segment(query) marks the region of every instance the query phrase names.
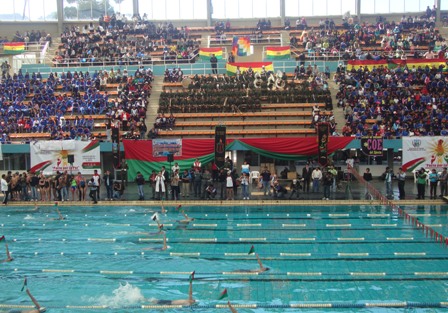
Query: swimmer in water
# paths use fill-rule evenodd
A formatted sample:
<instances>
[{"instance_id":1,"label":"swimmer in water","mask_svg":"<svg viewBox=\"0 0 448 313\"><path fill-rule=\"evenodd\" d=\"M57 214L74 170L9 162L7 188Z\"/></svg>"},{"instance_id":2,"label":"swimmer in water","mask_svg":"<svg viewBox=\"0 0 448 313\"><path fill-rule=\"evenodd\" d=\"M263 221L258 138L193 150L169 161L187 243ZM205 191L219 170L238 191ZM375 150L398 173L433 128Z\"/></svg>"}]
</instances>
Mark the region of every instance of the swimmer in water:
<instances>
[{"instance_id":1,"label":"swimmer in water","mask_svg":"<svg viewBox=\"0 0 448 313\"><path fill-rule=\"evenodd\" d=\"M166 232L164 231L162 231L163 235L163 246L161 247L155 247L145 248L142 250L162 251L168 250L166 249L168 248L167 243Z\"/></svg>"},{"instance_id":2,"label":"swimmer in water","mask_svg":"<svg viewBox=\"0 0 448 313\"><path fill-rule=\"evenodd\" d=\"M184 217L184 219L179 221L181 223L188 223L195 220L193 219L195 218L192 218L188 217L188 216L182 208L182 205L179 205L176 209L180 211L180 212Z\"/></svg>"},{"instance_id":3,"label":"swimmer in water","mask_svg":"<svg viewBox=\"0 0 448 313\"><path fill-rule=\"evenodd\" d=\"M259 268L252 270L245 270L245 269L234 271L237 272L242 272L249 273L247 272L254 273L261 273L269 270L269 268L268 267L264 267L258 254L257 252L256 254L255 251L253 244L248 254L250 255L254 253L255 253L255 254L257 261L259 265Z\"/></svg>"},{"instance_id":4,"label":"swimmer in water","mask_svg":"<svg viewBox=\"0 0 448 313\"><path fill-rule=\"evenodd\" d=\"M57 214L58 212L58 218L53 218L53 220L65 220L65 218L61 213L57 207L56 209Z\"/></svg>"},{"instance_id":5,"label":"swimmer in water","mask_svg":"<svg viewBox=\"0 0 448 313\"><path fill-rule=\"evenodd\" d=\"M30 292L28 288L28 287L26 287L26 280L25 278L24 288L25 286L26 288L26 292L27 294L35 306L37 308L33 309L23 309L25 310L17 309L13 309L6 312L8 313L39 313L46 312L46 308L41 306L38 302ZM4 312L5 311L0 311L0 312Z\"/></svg>"},{"instance_id":6,"label":"swimmer in water","mask_svg":"<svg viewBox=\"0 0 448 313\"><path fill-rule=\"evenodd\" d=\"M8 244L5 243L6 255L6 259L2 260L2 263L9 262L13 261L14 260L11 256L9 251Z\"/></svg>"},{"instance_id":7,"label":"swimmer in water","mask_svg":"<svg viewBox=\"0 0 448 313\"><path fill-rule=\"evenodd\" d=\"M190 275L189 290L189 297L188 299L178 300L157 300L157 299L150 301L154 304L159 305L175 305L190 306L196 303L196 300L193 299L192 292L193 294L192 288L192 284L194 277L194 272Z\"/></svg>"}]
</instances>

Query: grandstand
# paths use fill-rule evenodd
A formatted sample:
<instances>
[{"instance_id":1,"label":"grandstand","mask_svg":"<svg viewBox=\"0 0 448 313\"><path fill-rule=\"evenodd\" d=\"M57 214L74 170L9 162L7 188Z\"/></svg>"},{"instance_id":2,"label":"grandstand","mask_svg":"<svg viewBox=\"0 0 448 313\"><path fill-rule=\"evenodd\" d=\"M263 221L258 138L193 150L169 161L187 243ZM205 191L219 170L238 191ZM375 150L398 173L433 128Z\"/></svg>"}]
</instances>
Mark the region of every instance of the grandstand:
<instances>
[{"instance_id":1,"label":"grandstand","mask_svg":"<svg viewBox=\"0 0 448 313\"><path fill-rule=\"evenodd\" d=\"M10 64L11 81L4 80L2 142L25 143L41 139L97 139L110 141L110 128L119 127L123 138L213 138L216 125L227 125L228 137L279 137L316 136L316 122L329 121L332 133L349 136L381 135L385 138L400 138L407 135L446 135L444 104L438 104L433 113L423 112L411 118L423 120L436 117L437 125L425 128L426 122L411 123L401 109L384 110L369 102L368 109L363 101L369 90L364 86L365 94L349 98L348 93L354 84L365 84L364 77L350 68L353 62L407 61L424 58L429 50L436 51L438 59L445 59L444 8L431 10L433 2L419 0L413 13L407 11L411 6L392 12L385 12L383 8L364 6L358 11L360 0L349 1L335 8L328 4L324 12L319 8L297 10L292 1L282 0L283 6L273 9L275 2L263 2L255 14L255 4L250 4L253 15L246 20L234 19L229 7L222 13L212 13L209 1L203 1L206 9L200 18L180 19L182 14L171 19L161 18L154 12L143 12L146 7L137 0L130 0L118 7L111 3L102 13L90 11L85 19L68 16L62 7L69 4L62 0L54 0L57 20L37 21L29 6L28 22L23 25L16 23L17 17L2 21L4 42L2 59ZM425 93L423 100L429 97L426 93L444 89L445 72L432 70L429 75L421 73L412 78L393 76L392 86L412 87L413 92ZM241 46L244 55L231 55L235 37L249 41L247 47ZM210 50L218 55L217 75L211 76ZM24 42L19 54L8 54L9 42ZM164 123L171 114L175 122L170 124ZM351 69L348 79L341 70ZM314 16L316 12L325 13L325 17ZM384 13L374 18L369 13ZM424 79L436 76L429 84ZM407 110L415 111L415 106L409 105ZM301 16L289 15L300 10ZM382 74L375 74L379 81ZM389 99L374 99L381 102Z\"/></svg>"}]
</instances>

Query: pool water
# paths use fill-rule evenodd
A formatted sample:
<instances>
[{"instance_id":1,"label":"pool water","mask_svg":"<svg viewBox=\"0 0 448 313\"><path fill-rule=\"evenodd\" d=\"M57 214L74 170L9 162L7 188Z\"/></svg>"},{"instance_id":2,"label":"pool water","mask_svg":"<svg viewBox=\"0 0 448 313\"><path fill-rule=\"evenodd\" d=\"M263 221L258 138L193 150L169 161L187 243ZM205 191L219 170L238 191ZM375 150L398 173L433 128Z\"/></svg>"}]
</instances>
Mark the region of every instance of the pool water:
<instances>
[{"instance_id":1,"label":"pool water","mask_svg":"<svg viewBox=\"0 0 448 313\"><path fill-rule=\"evenodd\" d=\"M189 272L195 271L192 296L199 302L193 310L201 312L228 312L226 308L215 308L220 304L225 305L228 300L240 307L237 312L296 312L299 308L289 308L295 305L308 312L387 312L404 310L403 303L413 303L411 311L442 312L448 298L448 248L426 237L425 233L412 226L388 207L382 206L198 206L184 207L186 214L196 219L187 224L178 222L184 217L171 205L166 215L159 213L158 217L166 232L168 250L162 251L163 241L152 218L158 207L132 206L58 207L67 220L53 220L58 217L53 206L41 207L37 212L25 207L5 207L0 212L0 236L4 234L15 261L0 264L0 308L15 305L32 305L26 293L20 291L25 275L30 290L40 303L52 312L102 311L139 312L154 299L188 299ZM443 235L447 235L447 207L431 206L409 207L402 208ZM262 261L270 270L263 273L251 273L259 267L255 254L248 254L252 245ZM224 288L228 290L228 298L217 300ZM172 312L191 310L191 308L168 309ZM0 245L1 259L5 252L3 241Z\"/></svg>"}]
</instances>

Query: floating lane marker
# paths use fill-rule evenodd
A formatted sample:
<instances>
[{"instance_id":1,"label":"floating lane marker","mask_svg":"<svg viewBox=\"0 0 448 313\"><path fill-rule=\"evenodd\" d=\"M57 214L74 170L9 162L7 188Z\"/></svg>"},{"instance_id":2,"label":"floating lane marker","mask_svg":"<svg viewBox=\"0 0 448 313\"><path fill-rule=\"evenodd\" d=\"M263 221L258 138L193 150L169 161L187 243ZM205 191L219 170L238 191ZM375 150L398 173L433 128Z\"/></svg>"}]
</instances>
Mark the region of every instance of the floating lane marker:
<instances>
[{"instance_id":1,"label":"floating lane marker","mask_svg":"<svg viewBox=\"0 0 448 313\"><path fill-rule=\"evenodd\" d=\"M426 224L427 227L443 227L443 225L441 224Z\"/></svg>"},{"instance_id":2,"label":"floating lane marker","mask_svg":"<svg viewBox=\"0 0 448 313\"><path fill-rule=\"evenodd\" d=\"M401 241L410 240L414 240L414 238L412 237L387 237L386 239L390 241Z\"/></svg>"},{"instance_id":3,"label":"floating lane marker","mask_svg":"<svg viewBox=\"0 0 448 313\"><path fill-rule=\"evenodd\" d=\"M102 270L101 269L100 274L117 275L126 275L133 274L133 271L112 271Z\"/></svg>"},{"instance_id":4,"label":"floating lane marker","mask_svg":"<svg viewBox=\"0 0 448 313\"><path fill-rule=\"evenodd\" d=\"M217 224L193 224L193 227L217 227Z\"/></svg>"},{"instance_id":5,"label":"floating lane marker","mask_svg":"<svg viewBox=\"0 0 448 313\"><path fill-rule=\"evenodd\" d=\"M353 276L386 276L386 273L382 272L350 272L350 275Z\"/></svg>"},{"instance_id":6,"label":"floating lane marker","mask_svg":"<svg viewBox=\"0 0 448 313\"><path fill-rule=\"evenodd\" d=\"M438 276L447 276L448 274L448 272L415 272L414 275L419 276L425 275Z\"/></svg>"},{"instance_id":7,"label":"floating lane marker","mask_svg":"<svg viewBox=\"0 0 448 313\"><path fill-rule=\"evenodd\" d=\"M367 217L390 217L390 214L367 214Z\"/></svg>"},{"instance_id":8,"label":"floating lane marker","mask_svg":"<svg viewBox=\"0 0 448 313\"><path fill-rule=\"evenodd\" d=\"M352 237L354 238L346 237L340 237L336 239L339 241L363 241L366 239L363 237Z\"/></svg>"},{"instance_id":9,"label":"floating lane marker","mask_svg":"<svg viewBox=\"0 0 448 313\"><path fill-rule=\"evenodd\" d=\"M231 305L235 308L241 308L256 309L257 307L257 305L255 304L233 304ZM226 304L218 304L214 307L223 309L221 308L227 309L229 306Z\"/></svg>"},{"instance_id":10,"label":"floating lane marker","mask_svg":"<svg viewBox=\"0 0 448 313\"><path fill-rule=\"evenodd\" d=\"M224 253L225 256L248 256L248 253Z\"/></svg>"},{"instance_id":11,"label":"floating lane marker","mask_svg":"<svg viewBox=\"0 0 448 313\"><path fill-rule=\"evenodd\" d=\"M160 272L160 275L188 275L192 274L192 272L188 272L174 271L164 271Z\"/></svg>"},{"instance_id":12,"label":"floating lane marker","mask_svg":"<svg viewBox=\"0 0 448 313\"><path fill-rule=\"evenodd\" d=\"M19 309L35 309L35 306L27 305L21 305L5 304L0 304L0 308L4 308Z\"/></svg>"},{"instance_id":13,"label":"floating lane marker","mask_svg":"<svg viewBox=\"0 0 448 313\"><path fill-rule=\"evenodd\" d=\"M429 217L433 215L431 214L419 214L415 213L413 214L409 214L410 216L417 217Z\"/></svg>"},{"instance_id":14,"label":"floating lane marker","mask_svg":"<svg viewBox=\"0 0 448 313\"><path fill-rule=\"evenodd\" d=\"M86 240L90 241L99 242L114 242L117 240L114 238L89 238Z\"/></svg>"},{"instance_id":15,"label":"floating lane marker","mask_svg":"<svg viewBox=\"0 0 448 313\"><path fill-rule=\"evenodd\" d=\"M349 217L349 214L328 214L329 217Z\"/></svg>"},{"instance_id":16,"label":"floating lane marker","mask_svg":"<svg viewBox=\"0 0 448 313\"><path fill-rule=\"evenodd\" d=\"M326 224L326 227L350 227L353 225L349 224Z\"/></svg>"},{"instance_id":17,"label":"floating lane marker","mask_svg":"<svg viewBox=\"0 0 448 313\"><path fill-rule=\"evenodd\" d=\"M371 224L372 227L395 227L398 225L396 224Z\"/></svg>"},{"instance_id":18,"label":"floating lane marker","mask_svg":"<svg viewBox=\"0 0 448 313\"><path fill-rule=\"evenodd\" d=\"M141 308L144 309L181 309L182 307L182 305L142 305Z\"/></svg>"},{"instance_id":19,"label":"floating lane marker","mask_svg":"<svg viewBox=\"0 0 448 313\"><path fill-rule=\"evenodd\" d=\"M306 227L306 224L282 224L282 227Z\"/></svg>"},{"instance_id":20,"label":"floating lane marker","mask_svg":"<svg viewBox=\"0 0 448 313\"><path fill-rule=\"evenodd\" d=\"M406 307L407 305L407 303L405 302L394 302L392 303L365 303L365 307Z\"/></svg>"},{"instance_id":21,"label":"floating lane marker","mask_svg":"<svg viewBox=\"0 0 448 313\"><path fill-rule=\"evenodd\" d=\"M249 272L239 271L235 271L231 272L222 272L223 275L257 275L260 273L256 272L251 272L247 271Z\"/></svg>"},{"instance_id":22,"label":"floating lane marker","mask_svg":"<svg viewBox=\"0 0 448 313\"><path fill-rule=\"evenodd\" d=\"M444 307L448 306L448 302L440 302L440 304L443 308Z\"/></svg>"},{"instance_id":23,"label":"floating lane marker","mask_svg":"<svg viewBox=\"0 0 448 313\"><path fill-rule=\"evenodd\" d=\"M148 224L148 226L154 227L158 227L158 224ZM171 227L174 225L172 224L164 224L165 227Z\"/></svg>"},{"instance_id":24,"label":"floating lane marker","mask_svg":"<svg viewBox=\"0 0 448 313\"><path fill-rule=\"evenodd\" d=\"M106 223L106 226L116 226L121 227L123 226L128 227L132 225L130 224L122 224L110 223Z\"/></svg>"},{"instance_id":25,"label":"floating lane marker","mask_svg":"<svg viewBox=\"0 0 448 313\"><path fill-rule=\"evenodd\" d=\"M75 271L76 270L62 269L42 269L42 272L47 273L74 273Z\"/></svg>"},{"instance_id":26,"label":"floating lane marker","mask_svg":"<svg viewBox=\"0 0 448 313\"><path fill-rule=\"evenodd\" d=\"M315 241L316 239L315 237L312 237L308 238L288 238L289 241Z\"/></svg>"},{"instance_id":27,"label":"floating lane marker","mask_svg":"<svg viewBox=\"0 0 448 313\"><path fill-rule=\"evenodd\" d=\"M259 227L263 226L259 223L256 223L252 224L237 224L237 227Z\"/></svg>"},{"instance_id":28,"label":"floating lane marker","mask_svg":"<svg viewBox=\"0 0 448 313\"><path fill-rule=\"evenodd\" d=\"M287 272L287 275L290 276L322 276L322 273L320 272Z\"/></svg>"},{"instance_id":29,"label":"floating lane marker","mask_svg":"<svg viewBox=\"0 0 448 313\"><path fill-rule=\"evenodd\" d=\"M109 307L104 305L100 306L93 305L91 306L80 306L68 305L64 308L71 309L106 309Z\"/></svg>"},{"instance_id":30,"label":"floating lane marker","mask_svg":"<svg viewBox=\"0 0 448 313\"><path fill-rule=\"evenodd\" d=\"M258 237L256 238L239 238L239 241L264 241L268 240L266 238Z\"/></svg>"},{"instance_id":31,"label":"floating lane marker","mask_svg":"<svg viewBox=\"0 0 448 313\"><path fill-rule=\"evenodd\" d=\"M328 303L311 303L309 304L290 304L290 307L293 308L332 308L332 304Z\"/></svg>"},{"instance_id":32,"label":"floating lane marker","mask_svg":"<svg viewBox=\"0 0 448 313\"><path fill-rule=\"evenodd\" d=\"M394 255L397 256L424 256L427 254L424 252L395 252Z\"/></svg>"},{"instance_id":33,"label":"floating lane marker","mask_svg":"<svg viewBox=\"0 0 448 313\"><path fill-rule=\"evenodd\" d=\"M192 242L216 242L217 240L217 238L190 238L189 240Z\"/></svg>"},{"instance_id":34,"label":"floating lane marker","mask_svg":"<svg viewBox=\"0 0 448 313\"><path fill-rule=\"evenodd\" d=\"M191 253L180 253L170 252L170 256L200 256L200 253L199 252Z\"/></svg>"},{"instance_id":35,"label":"floating lane marker","mask_svg":"<svg viewBox=\"0 0 448 313\"><path fill-rule=\"evenodd\" d=\"M280 256L300 256L304 257L307 256L311 256L311 253L280 253Z\"/></svg>"},{"instance_id":36,"label":"floating lane marker","mask_svg":"<svg viewBox=\"0 0 448 313\"><path fill-rule=\"evenodd\" d=\"M369 253L338 253L338 256L369 256Z\"/></svg>"},{"instance_id":37,"label":"floating lane marker","mask_svg":"<svg viewBox=\"0 0 448 313\"><path fill-rule=\"evenodd\" d=\"M163 238L139 238L139 240L138 238L139 242L158 242L163 241ZM169 241L169 238L167 238L167 241Z\"/></svg>"}]
</instances>

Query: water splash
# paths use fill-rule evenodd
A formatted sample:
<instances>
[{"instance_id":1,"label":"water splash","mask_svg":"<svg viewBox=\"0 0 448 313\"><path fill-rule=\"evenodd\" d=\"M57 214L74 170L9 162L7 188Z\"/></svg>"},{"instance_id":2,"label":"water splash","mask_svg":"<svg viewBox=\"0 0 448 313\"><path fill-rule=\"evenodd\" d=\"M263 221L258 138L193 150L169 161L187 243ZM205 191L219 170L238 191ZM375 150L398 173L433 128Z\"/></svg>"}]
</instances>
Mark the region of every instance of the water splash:
<instances>
[{"instance_id":1,"label":"water splash","mask_svg":"<svg viewBox=\"0 0 448 313\"><path fill-rule=\"evenodd\" d=\"M117 289L113 290L113 295L102 295L98 297L94 298L89 298L90 302L94 303L97 305L105 305L110 307L115 308L137 304L145 301L145 298L138 287L136 287L126 282L125 284L121 284Z\"/></svg>"},{"instance_id":2,"label":"water splash","mask_svg":"<svg viewBox=\"0 0 448 313\"><path fill-rule=\"evenodd\" d=\"M31 215L27 214L24 218L26 220L31 220L36 218Z\"/></svg>"}]
</instances>

